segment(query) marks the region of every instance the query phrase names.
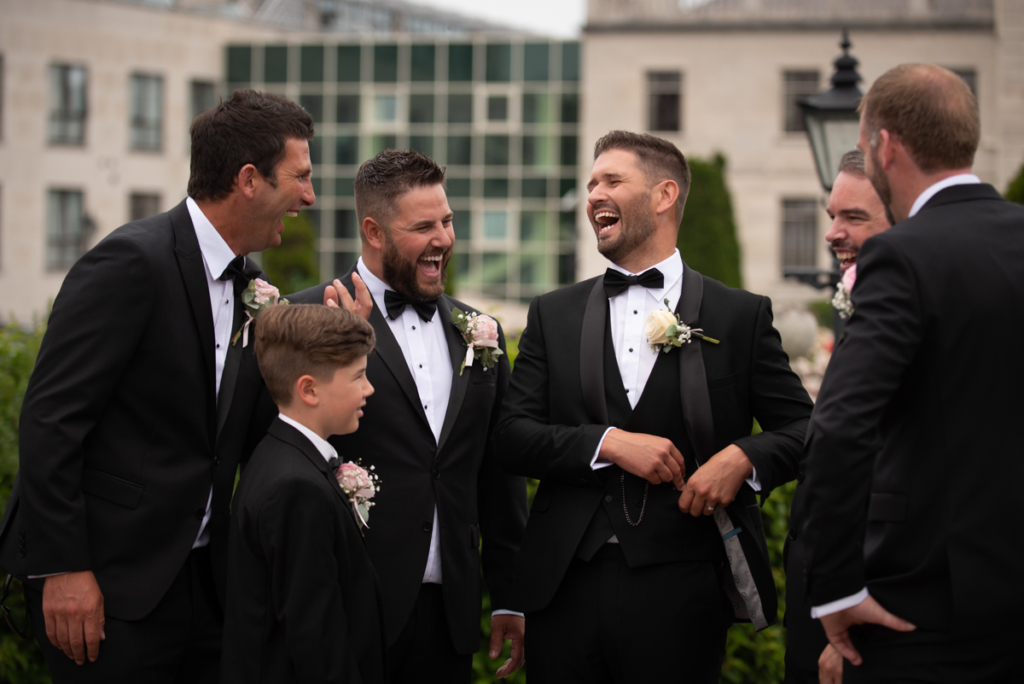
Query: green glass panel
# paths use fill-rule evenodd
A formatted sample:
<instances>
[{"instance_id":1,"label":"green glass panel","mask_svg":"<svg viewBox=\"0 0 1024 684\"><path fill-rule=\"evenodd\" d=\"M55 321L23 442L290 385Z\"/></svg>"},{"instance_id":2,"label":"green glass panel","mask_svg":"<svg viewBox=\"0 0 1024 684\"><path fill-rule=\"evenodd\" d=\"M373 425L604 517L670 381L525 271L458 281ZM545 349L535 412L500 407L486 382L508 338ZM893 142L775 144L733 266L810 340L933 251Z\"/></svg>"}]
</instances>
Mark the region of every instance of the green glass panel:
<instances>
[{"instance_id":1,"label":"green glass panel","mask_svg":"<svg viewBox=\"0 0 1024 684\"><path fill-rule=\"evenodd\" d=\"M412 45L410 51L411 64L410 75L412 81L419 82L429 82L435 80L435 57L436 49L434 45Z\"/></svg>"},{"instance_id":2,"label":"green glass panel","mask_svg":"<svg viewBox=\"0 0 1024 684\"><path fill-rule=\"evenodd\" d=\"M547 255L539 254L520 254L520 283L527 285L533 285L540 286L545 284L546 278L546 269Z\"/></svg>"},{"instance_id":3,"label":"green glass panel","mask_svg":"<svg viewBox=\"0 0 1024 684\"><path fill-rule=\"evenodd\" d=\"M472 94L450 94L448 97L448 123L472 123L473 117L473 98Z\"/></svg>"},{"instance_id":4,"label":"green glass panel","mask_svg":"<svg viewBox=\"0 0 1024 684\"><path fill-rule=\"evenodd\" d=\"M361 79L361 47L358 45L339 45L337 48L337 78L338 82L359 82Z\"/></svg>"},{"instance_id":5,"label":"green glass panel","mask_svg":"<svg viewBox=\"0 0 1024 684\"><path fill-rule=\"evenodd\" d=\"M299 98L299 103L312 117L315 123L322 123L323 119L323 97L320 95L301 95Z\"/></svg>"},{"instance_id":6,"label":"green glass panel","mask_svg":"<svg viewBox=\"0 0 1024 684\"><path fill-rule=\"evenodd\" d=\"M469 254L463 253L457 253L453 255L453 262L455 266L455 271L460 280L468 278L470 262Z\"/></svg>"},{"instance_id":7,"label":"green glass panel","mask_svg":"<svg viewBox=\"0 0 1024 684\"><path fill-rule=\"evenodd\" d=\"M540 242L547 239L547 212L541 211L522 211L520 215L520 239L525 242Z\"/></svg>"},{"instance_id":8,"label":"green glass panel","mask_svg":"<svg viewBox=\"0 0 1024 684\"><path fill-rule=\"evenodd\" d=\"M523 97L522 116L523 123L547 123L551 121L550 110L550 98L548 94L544 93L524 93Z\"/></svg>"},{"instance_id":9,"label":"green glass panel","mask_svg":"<svg viewBox=\"0 0 1024 684\"><path fill-rule=\"evenodd\" d=\"M266 46L264 49L264 82L269 83L283 83L287 81L288 71L288 50L287 46Z\"/></svg>"},{"instance_id":10,"label":"green glass panel","mask_svg":"<svg viewBox=\"0 0 1024 684\"><path fill-rule=\"evenodd\" d=\"M447 142L447 165L467 165L471 164L472 158L471 152L472 148L471 144L472 140L469 136L449 136Z\"/></svg>"},{"instance_id":11,"label":"green glass panel","mask_svg":"<svg viewBox=\"0 0 1024 684\"><path fill-rule=\"evenodd\" d=\"M229 46L227 49L227 74L229 82L238 83L242 83L251 81L252 48L249 46Z\"/></svg>"},{"instance_id":12,"label":"green glass panel","mask_svg":"<svg viewBox=\"0 0 1024 684\"><path fill-rule=\"evenodd\" d=\"M575 212L569 211L564 211L559 213L559 239L564 242L568 242L575 241L576 237L576 216Z\"/></svg>"},{"instance_id":13,"label":"green glass panel","mask_svg":"<svg viewBox=\"0 0 1024 684\"><path fill-rule=\"evenodd\" d=\"M342 165L353 165L359 163L359 139L357 135L340 135L336 138L335 149L335 164Z\"/></svg>"},{"instance_id":14,"label":"green glass panel","mask_svg":"<svg viewBox=\"0 0 1024 684\"><path fill-rule=\"evenodd\" d=\"M468 198L471 193L471 180L468 178L458 178L448 177L446 181L446 193L448 197L457 198Z\"/></svg>"},{"instance_id":15,"label":"green glass panel","mask_svg":"<svg viewBox=\"0 0 1024 684\"><path fill-rule=\"evenodd\" d=\"M321 211L317 209L312 209L304 208L301 213L307 217L315 232L318 238L321 234Z\"/></svg>"},{"instance_id":16,"label":"green glass panel","mask_svg":"<svg viewBox=\"0 0 1024 684\"><path fill-rule=\"evenodd\" d=\"M485 136L484 159L485 164L490 165L507 166L509 162L509 136L505 135L490 135Z\"/></svg>"},{"instance_id":17,"label":"green glass panel","mask_svg":"<svg viewBox=\"0 0 1024 684\"><path fill-rule=\"evenodd\" d=\"M486 80L489 82L506 82L510 81L511 71L511 46L508 44L488 44L486 47Z\"/></svg>"},{"instance_id":18,"label":"green glass panel","mask_svg":"<svg viewBox=\"0 0 1024 684\"><path fill-rule=\"evenodd\" d=\"M397 145L397 139L395 135L391 134L380 134L372 136L371 154L375 156L382 151L388 149L396 149Z\"/></svg>"},{"instance_id":19,"label":"green glass panel","mask_svg":"<svg viewBox=\"0 0 1024 684\"><path fill-rule=\"evenodd\" d=\"M483 253L483 260L482 279L485 284L502 284L507 282L507 254L503 253Z\"/></svg>"},{"instance_id":20,"label":"green glass panel","mask_svg":"<svg viewBox=\"0 0 1024 684\"><path fill-rule=\"evenodd\" d=\"M449 81L462 82L468 82L473 80L473 46L470 44L451 44L449 47Z\"/></svg>"},{"instance_id":21,"label":"green glass panel","mask_svg":"<svg viewBox=\"0 0 1024 684\"><path fill-rule=\"evenodd\" d=\"M508 178L484 178L484 198L508 198L509 183Z\"/></svg>"},{"instance_id":22,"label":"green glass panel","mask_svg":"<svg viewBox=\"0 0 1024 684\"><path fill-rule=\"evenodd\" d=\"M561 123L578 123L579 119L579 97L577 93L563 93L561 97Z\"/></svg>"},{"instance_id":23,"label":"green glass panel","mask_svg":"<svg viewBox=\"0 0 1024 684\"><path fill-rule=\"evenodd\" d=\"M484 214L484 233L483 238L491 240L504 240L508 234L508 215L506 211L486 211Z\"/></svg>"},{"instance_id":24,"label":"green glass panel","mask_svg":"<svg viewBox=\"0 0 1024 684\"><path fill-rule=\"evenodd\" d=\"M575 166L578 160L577 157L578 151L577 140L577 136L561 136L560 141L560 163L564 166Z\"/></svg>"},{"instance_id":25,"label":"green glass panel","mask_svg":"<svg viewBox=\"0 0 1024 684\"><path fill-rule=\"evenodd\" d=\"M338 95L336 101L336 116L335 118L338 123L359 123L360 119L360 95Z\"/></svg>"},{"instance_id":26,"label":"green glass panel","mask_svg":"<svg viewBox=\"0 0 1024 684\"><path fill-rule=\"evenodd\" d=\"M335 195L338 197L354 197L354 179L350 177L346 178L337 178L335 181Z\"/></svg>"},{"instance_id":27,"label":"green glass panel","mask_svg":"<svg viewBox=\"0 0 1024 684\"><path fill-rule=\"evenodd\" d=\"M335 211L335 238L340 239L354 239L358 237L357 216L355 210L351 209L339 209Z\"/></svg>"},{"instance_id":28,"label":"green glass panel","mask_svg":"<svg viewBox=\"0 0 1024 684\"><path fill-rule=\"evenodd\" d=\"M398 70L398 50L397 45L374 45L374 62L373 66L374 82L396 82Z\"/></svg>"},{"instance_id":29,"label":"green glass panel","mask_svg":"<svg viewBox=\"0 0 1024 684\"><path fill-rule=\"evenodd\" d=\"M380 122L386 122L391 123L397 121L397 97L394 95L376 95L374 99L374 120Z\"/></svg>"},{"instance_id":30,"label":"green glass panel","mask_svg":"<svg viewBox=\"0 0 1024 684\"><path fill-rule=\"evenodd\" d=\"M575 283L576 275L576 258L573 252L568 254L562 254L558 255L558 285L567 285Z\"/></svg>"},{"instance_id":31,"label":"green glass panel","mask_svg":"<svg viewBox=\"0 0 1024 684\"><path fill-rule=\"evenodd\" d=\"M312 189L313 189L314 196L322 195L322 180L319 176L314 176L311 180Z\"/></svg>"},{"instance_id":32,"label":"green glass panel","mask_svg":"<svg viewBox=\"0 0 1024 684\"><path fill-rule=\"evenodd\" d=\"M547 178L523 178L521 182L521 193L523 198L533 198L544 199L547 195Z\"/></svg>"},{"instance_id":33,"label":"green glass panel","mask_svg":"<svg viewBox=\"0 0 1024 684\"><path fill-rule=\"evenodd\" d=\"M524 47L524 81L547 81L549 78L549 61L550 47L548 43L527 43Z\"/></svg>"},{"instance_id":34,"label":"green glass panel","mask_svg":"<svg viewBox=\"0 0 1024 684\"><path fill-rule=\"evenodd\" d=\"M313 138L309 143L310 161L314 165L322 163L322 138Z\"/></svg>"},{"instance_id":35,"label":"green glass panel","mask_svg":"<svg viewBox=\"0 0 1024 684\"><path fill-rule=\"evenodd\" d=\"M567 42L562 44L562 81L579 81L580 67L579 43L575 42Z\"/></svg>"},{"instance_id":36,"label":"green glass panel","mask_svg":"<svg viewBox=\"0 0 1024 684\"><path fill-rule=\"evenodd\" d=\"M409 98L409 123L432 123L434 120L435 99L433 94L412 94Z\"/></svg>"},{"instance_id":37,"label":"green glass panel","mask_svg":"<svg viewBox=\"0 0 1024 684\"><path fill-rule=\"evenodd\" d=\"M340 277L348 273L358 260L360 254L353 252L336 252L334 258L334 277Z\"/></svg>"},{"instance_id":38,"label":"green glass panel","mask_svg":"<svg viewBox=\"0 0 1024 684\"><path fill-rule=\"evenodd\" d=\"M471 224L469 216L469 212L460 212L460 214L454 217L452 223L456 241L467 241L471 239Z\"/></svg>"},{"instance_id":39,"label":"green glass panel","mask_svg":"<svg viewBox=\"0 0 1024 684\"><path fill-rule=\"evenodd\" d=\"M508 97L504 96L489 96L487 102L487 116L489 121L507 121L508 117Z\"/></svg>"},{"instance_id":40,"label":"green glass panel","mask_svg":"<svg viewBox=\"0 0 1024 684\"><path fill-rule=\"evenodd\" d=\"M559 198L563 198L571 191L575 191L577 184L577 179L570 177L566 177L559 180Z\"/></svg>"},{"instance_id":41,"label":"green glass panel","mask_svg":"<svg viewBox=\"0 0 1024 684\"><path fill-rule=\"evenodd\" d=\"M301 81L305 83L322 82L324 77L324 47L321 45L303 45L300 49L300 75Z\"/></svg>"},{"instance_id":42,"label":"green glass panel","mask_svg":"<svg viewBox=\"0 0 1024 684\"><path fill-rule=\"evenodd\" d=\"M545 136L524 136L522 140L522 165L531 167L542 168L550 165L549 137Z\"/></svg>"},{"instance_id":43,"label":"green glass panel","mask_svg":"<svg viewBox=\"0 0 1024 684\"><path fill-rule=\"evenodd\" d=\"M433 157L433 138L430 136L422 136L414 135L410 137L410 148L427 157Z\"/></svg>"}]
</instances>

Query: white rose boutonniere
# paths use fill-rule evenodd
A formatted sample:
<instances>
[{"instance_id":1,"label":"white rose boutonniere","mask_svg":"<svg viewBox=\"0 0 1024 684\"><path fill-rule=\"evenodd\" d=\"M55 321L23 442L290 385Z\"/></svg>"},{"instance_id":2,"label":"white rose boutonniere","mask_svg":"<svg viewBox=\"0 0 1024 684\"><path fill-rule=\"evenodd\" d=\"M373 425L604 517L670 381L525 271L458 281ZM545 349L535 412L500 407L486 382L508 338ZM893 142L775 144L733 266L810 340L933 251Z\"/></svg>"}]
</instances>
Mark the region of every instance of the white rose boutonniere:
<instances>
[{"instance_id":1,"label":"white rose boutonniere","mask_svg":"<svg viewBox=\"0 0 1024 684\"><path fill-rule=\"evenodd\" d=\"M694 337L716 345L721 344L719 340L706 336L700 328L692 328L682 322L679 315L667 309L652 312L645 321L645 334L648 343L653 351L667 353L674 347L681 347L684 343L689 344ZM666 299L664 304L668 307L668 300Z\"/></svg>"},{"instance_id":2,"label":"white rose boutonniere","mask_svg":"<svg viewBox=\"0 0 1024 684\"><path fill-rule=\"evenodd\" d=\"M259 278L251 281L246 289L241 294L247 319L240 330L236 332L231 341L233 346L241 335L243 349L248 343L248 332L250 326L265 309L278 304L289 304L289 300L280 298L280 294L278 288Z\"/></svg>"},{"instance_id":3,"label":"white rose boutonniere","mask_svg":"<svg viewBox=\"0 0 1024 684\"><path fill-rule=\"evenodd\" d=\"M455 306L452 311L452 322L460 332L467 346L466 356L460 369L460 377L467 366L472 366L475 359L480 359L484 370L488 370L496 364L498 359L503 353L499 347L498 340L498 326L496 321L489 316L475 313L466 314Z\"/></svg>"},{"instance_id":4,"label":"white rose boutonniere","mask_svg":"<svg viewBox=\"0 0 1024 684\"><path fill-rule=\"evenodd\" d=\"M373 506L375 502L370 501L380 489L380 483L379 476L374 472L374 466L370 466L370 470L364 469L358 462L345 462L340 465L336 472L336 478L342 490L352 505L361 528L368 528L369 508Z\"/></svg>"}]
</instances>

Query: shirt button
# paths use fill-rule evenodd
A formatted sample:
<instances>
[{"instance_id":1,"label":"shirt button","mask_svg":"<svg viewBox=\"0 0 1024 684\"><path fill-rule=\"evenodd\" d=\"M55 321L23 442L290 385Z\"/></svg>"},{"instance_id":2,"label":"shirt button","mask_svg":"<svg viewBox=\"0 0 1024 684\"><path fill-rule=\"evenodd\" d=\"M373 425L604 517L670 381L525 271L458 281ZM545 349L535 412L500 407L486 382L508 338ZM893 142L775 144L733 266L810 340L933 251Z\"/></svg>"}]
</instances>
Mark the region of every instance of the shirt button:
<instances>
[{"instance_id":1,"label":"shirt button","mask_svg":"<svg viewBox=\"0 0 1024 684\"><path fill-rule=\"evenodd\" d=\"M626 387L625 391L627 394L631 391L627 388Z\"/></svg>"},{"instance_id":2,"label":"shirt button","mask_svg":"<svg viewBox=\"0 0 1024 684\"><path fill-rule=\"evenodd\" d=\"M202 520L205 516L206 509L202 507L198 508L197 507L195 514L197 519Z\"/></svg>"},{"instance_id":3,"label":"shirt button","mask_svg":"<svg viewBox=\"0 0 1024 684\"><path fill-rule=\"evenodd\" d=\"M416 326L414 324L412 327L412 330L416 330Z\"/></svg>"},{"instance_id":4,"label":"shirt button","mask_svg":"<svg viewBox=\"0 0 1024 684\"><path fill-rule=\"evenodd\" d=\"M629 350L628 351L632 353L633 352L633 348L629 348Z\"/></svg>"},{"instance_id":5,"label":"shirt button","mask_svg":"<svg viewBox=\"0 0 1024 684\"><path fill-rule=\"evenodd\" d=\"M424 405L423 408L426 409L428 408L428 405Z\"/></svg>"},{"instance_id":6,"label":"shirt button","mask_svg":"<svg viewBox=\"0 0 1024 684\"><path fill-rule=\"evenodd\" d=\"M419 368L421 368L424 366L421 364L419 364Z\"/></svg>"},{"instance_id":7,"label":"shirt button","mask_svg":"<svg viewBox=\"0 0 1024 684\"><path fill-rule=\"evenodd\" d=\"M219 349L221 345L218 343L217 345L216 343L216 348Z\"/></svg>"},{"instance_id":8,"label":"shirt button","mask_svg":"<svg viewBox=\"0 0 1024 684\"><path fill-rule=\"evenodd\" d=\"M633 310L635 311L633 312L635 315L639 313L638 312L637 310Z\"/></svg>"}]
</instances>

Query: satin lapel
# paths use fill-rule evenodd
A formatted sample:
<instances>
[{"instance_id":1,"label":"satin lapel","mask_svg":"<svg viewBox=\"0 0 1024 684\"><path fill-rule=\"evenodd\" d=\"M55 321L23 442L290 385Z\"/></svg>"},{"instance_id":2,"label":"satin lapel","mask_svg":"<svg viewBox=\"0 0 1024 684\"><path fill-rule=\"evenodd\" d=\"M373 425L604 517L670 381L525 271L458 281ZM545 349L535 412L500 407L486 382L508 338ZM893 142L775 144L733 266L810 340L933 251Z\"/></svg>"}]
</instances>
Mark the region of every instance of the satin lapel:
<instances>
[{"instance_id":1,"label":"satin lapel","mask_svg":"<svg viewBox=\"0 0 1024 684\"><path fill-rule=\"evenodd\" d=\"M586 304L581 332L580 351L580 376L583 401L589 418L594 424L607 425L609 421L605 392L603 369L604 365L604 349L605 331L608 312L608 298L604 292L603 277L597 279Z\"/></svg>"},{"instance_id":2,"label":"satin lapel","mask_svg":"<svg viewBox=\"0 0 1024 684\"><path fill-rule=\"evenodd\" d=\"M194 322L200 339L206 373L208 397L208 404L211 408L215 406L215 371L213 318L203 258L185 202L184 201L169 212L175 237L175 255L190 304ZM208 416L211 440L214 436L216 414L211 410Z\"/></svg>"},{"instance_id":3,"label":"satin lapel","mask_svg":"<svg viewBox=\"0 0 1024 684\"><path fill-rule=\"evenodd\" d=\"M471 372L467 371L460 375L459 371L466 354L466 344L458 330L451 321L451 314L454 304L448 296L442 295L438 300L438 309L436 314L439 318L438 323L443 326L451 360L453 374L450 395L435 457L439 454L452 430L453 426L459 415L467 390L470 379Z\"/></svg>"},{"instance_id":4,"label":"satin lapel","mask_svg":"<svg viewBox=\"0 0 1024 684\"><path fill-rule=\"evenodd\" d=\"M702 341L695 339L680 348L679 369L683 419L699 466L714 454L714 425L702 354ZM699 327L699 318L703 289L703 277L690 267L684 266L684 279L679 303L676 310L683 323L691 327Z\"/></svg>"},{"instance_id":5,"label":"satin lapel","mask_svg":"<svg viewBox=\"0 0 1024 684\"><path fill-rule=\"evenodd\" d=\"M226 355L224 368L222 373L217 406L217 435L218 439L228 416L234 394L234 390L243 353L242 342L240 337L236 344L229 343ZM240 297L236 297L232 328L232 335L241 328L244 319L243 306ZM255 345L254 332L250 329L249 345Z\"/></svg>"}]
</instances>

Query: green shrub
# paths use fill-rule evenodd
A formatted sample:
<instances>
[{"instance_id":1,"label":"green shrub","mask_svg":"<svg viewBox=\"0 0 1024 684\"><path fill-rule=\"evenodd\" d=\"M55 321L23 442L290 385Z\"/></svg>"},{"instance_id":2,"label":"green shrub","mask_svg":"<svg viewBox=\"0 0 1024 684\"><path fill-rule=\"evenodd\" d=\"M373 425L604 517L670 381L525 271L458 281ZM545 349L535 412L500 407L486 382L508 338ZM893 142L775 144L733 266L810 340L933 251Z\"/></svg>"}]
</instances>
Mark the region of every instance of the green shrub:
<instances>
[{"instance_id":1,"label":"green shrub","mask_svg":"<svg viewBox=\"0 0 1024 684\"><path fill-rule=\"evenodd\" d=\"M1019 204L1024 204L1024 166L1022 166L1017 175L1010 183L1005 194L1006 199Z\"/></svg>"},{"instance_id":2,"label":"green shrub","mask_svg":"<svg viewBox=\"0 0 1024 684\"><path fill-rule=\"evenodd\" d=\"M263 251L260 262L271 283L278 287L282 294L298 292L319 283L319 270L317 262L316 231L311 220L306 212L300 212L297 217L284 217L285 229L281 236L281 244L277 247Z\"/></svg>"},{"instance_id":3,"label":"green shrub","mask_svg":"<svg viewBox=\"0 0 1024 684\"><path fill-rule=\"evenodd\" d=\"M725 172L726 160L720 153L709 161L689 159L692 182L678 236L677 244L684 261L701 274L718 280L731 287L742 287L740 255L730 195L725 183Z\"/></svg>"}]
</instances>

